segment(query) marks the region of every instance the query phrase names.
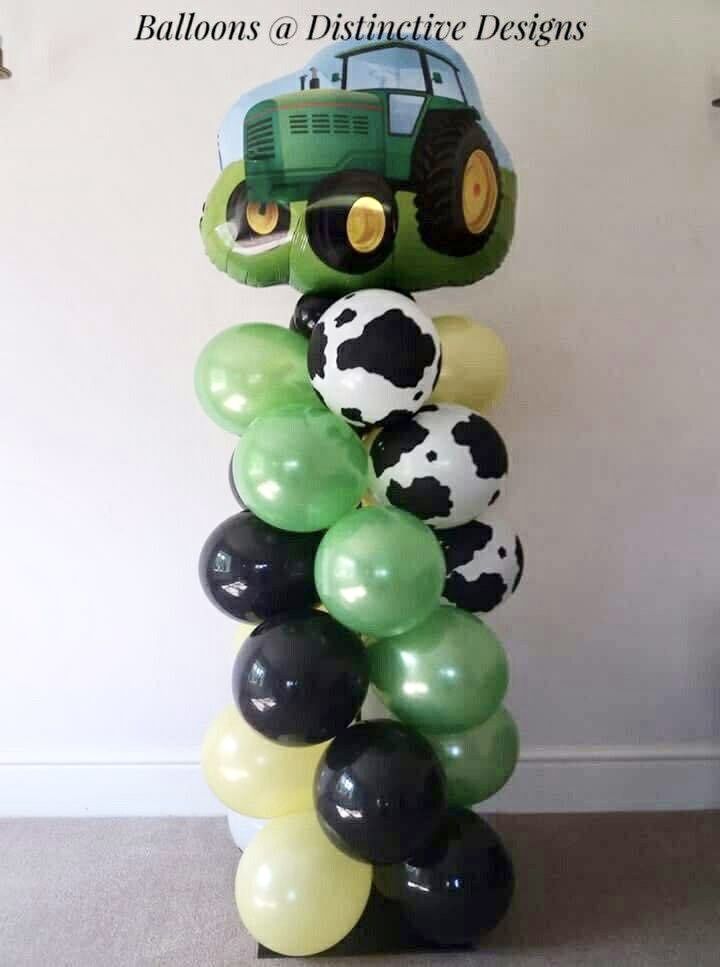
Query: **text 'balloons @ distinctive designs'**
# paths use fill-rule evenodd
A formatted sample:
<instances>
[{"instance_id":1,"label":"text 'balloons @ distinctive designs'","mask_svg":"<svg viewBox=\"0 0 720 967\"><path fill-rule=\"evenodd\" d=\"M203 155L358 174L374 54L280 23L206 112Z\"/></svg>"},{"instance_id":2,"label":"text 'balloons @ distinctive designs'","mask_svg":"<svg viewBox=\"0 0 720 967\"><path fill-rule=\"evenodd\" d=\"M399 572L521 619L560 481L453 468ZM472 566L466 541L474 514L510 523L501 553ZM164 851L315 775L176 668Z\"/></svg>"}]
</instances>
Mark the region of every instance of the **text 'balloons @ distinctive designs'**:
<instances>
[{"instance_id":1,"label":"text 'balloons @ distinctive designs'","mask_svg":"<svg viewBox=\"0 0 720 967\"><path fill-rule=\"evenodd\" d=\"M313 330L307 360L312 384L327 406L355 426L362 427L378 424L389 425L406 419L418 410L429 397L437 380L441 359L439 339L433 322L412 299L399 293L378 289L368 289L346 295L327 309Z\"/></svg>"},{"instance_id":2,"label":"text 'balloons @ distinctive designs'","mask_svg":"<svg viewBox=\"0 0 720 967\"><path fill-rule=\"evenodd\" d=\"M307 343L300 334L266 323L254 323L230 328L218 334L203 349L195 368L195 388L203 409L221 428L241 435L256 417L282 404L295 403L319 405L308 378L306 361Z\"/></svg>"},{"instance_id":3,"label":"text 'balloons @ distinctive designs'","mask_svg":"<svg viewBox=\"0 0 720 967\"><path fill-rule=\"evenodd\" d=\"M514 873L511 859L500 838L484 820L468 810L449 810L443 823L427 847L402 864L380 867L375 870L375 886L384 896L399 902L405 915L421 936L439 945L468 945L477 941L500 922L509 908L514 888Z\"/></svg>"},{"instance_id":4,"label":"text 'balloons @ distinctive designs'","mask_svg":"<svg viewBox=\"0 0 720 967\"><path fill-rule=\"evenodd\" d=\"M504 442L493 426L481 416L464 407L444 404L427 404L411 419L381 430L370 447L370 489L378 503L403 508L438 529L461 525L481 514L501 496L508 471L508 457Z\"/></svg>"},{"instance_id":5,"label":"text 'balloons @ distinctive designs'","mask_svg":"<svg viewBox=\"0 0 720 967\"><path fill-rule=\"evenodd\" d=\"M288 531L309 532L327 528L358 504L367 486L367 455L355 432L340 418L324 408L291 405L278 408L257 419L239 441L233 461L234 480L241 498L254 513L268 523Z\"/></svg>"},{"instance_id":6,"label":"text 'balloons @ distinctive designs'","mask_svg":"<svg viewBox=\"0 0 720 967\"><path fill-rule=\"evenodd\" d=\"M359 632L374 635L391 635L404 631L423 619L438 605L444 580L444 560L436 539L428 527L410 515L392 508L365 507L348 514L332 527L323 538L316 558L315 575L319 594L328 611L342 624Z\"/></svg>"},{"instance_id":7,"label":"text 'balloons @ distinctive designs'","mask_svg":"<svg viewBox=\"0 0 720 967\"><path fill-rule=\"evenodd\" d=\"M466 730L488 719L499 707L507 690L509 674L506 654L498 639L486 625L474 616L455 607L441 606L420 624L402 634L377 641L370 646L371 680L387 708L403 722L425 732L440 733Z\"/></svg>"},{"instance_id":8,"label":"text 'balloons @ distinctive designs'","mask_svg":"<svg viewBox=\"0 0 720 967\"><path fill-rule=\"evenodd\" d=\"M283 611L313 607L317 600L313 571L315 554L322 534L294 534L273 528L247 511L228 518L213 531L206 541L201 552L199 566L201 584L211 601L226 614L243 621L265 620Z\"/></svg>"},{"instance_id":9,"label":"text 'balloons @ distinctive designs'","mask_svg":"<svg viewBox=\"0 0 720 967\"><path fill-rule=\"evenodd\" d=\"M261 624L246 640L235 661L233 676L233 693L237 706L248 723L268 738L289 745L307 745L327 741L351 724L360 709L368 688L368 666L366 649L360 638L324 612L308 611L278 617Z\"/></svg>"},{"instance_id":10,"label":"text 'balloons @ distinctive designs'","mask_svg":"<svg viewBox=\"0 0 720 967\"><path fill-rule=\"evenodd\" d=\"M354 927L365 909L372 883L372 868L345 855L335 848L324 835L313 811L272 820L256 835L243 854L238 867L235 884L236 903L244 925L257 941L276 953L286 956L311 956L335 945Z\"/></svg>"},{"instance_id":11,"label":"text 'balloons @ distinctive designs'","mask_svg":"<svg viewBox=\"0 0 720 967\"><path fill-rule=\"evenodd\" d=\"M437 827L446 809L445 777L441 766L429 742L422 736L400 723L389 720L375 720L354 725L340 734L328 747L318 768L315 783L315 805L323 827L333 842L351 856L377 864L398 862L407 858L423 847Z\"/></svg>"},{"instance_id":12,"label":"text 'balloons @ distinctive designs'","mask_svg":"<svg viewBox=\"0 0 720 967\"><path fill-rule=\"evenodd\" d=\"M234 705L229 705L212 723L206 734L202 751L202 766L207 783L221 802L234 811L257 818L269 818L312 809L314 773L327 745L317 745L299 748L288 748L268 740L247 724Z\"/></svg>"},{"instance_id":13,"label":"text 'balloons @ distinctive designs'","mask_svg":"<svg viewBox=\"0 0 720 967\"><path fill-rule=\"evenodd\" d=\"M449 733L427 736L445 769L448 786L448 802L454 806L470 806L484 801L496 793L507 783L517 764L519 748L519 733L513 717L502 707L486 721L464 732Z\"/></svg>"}]
</instances>

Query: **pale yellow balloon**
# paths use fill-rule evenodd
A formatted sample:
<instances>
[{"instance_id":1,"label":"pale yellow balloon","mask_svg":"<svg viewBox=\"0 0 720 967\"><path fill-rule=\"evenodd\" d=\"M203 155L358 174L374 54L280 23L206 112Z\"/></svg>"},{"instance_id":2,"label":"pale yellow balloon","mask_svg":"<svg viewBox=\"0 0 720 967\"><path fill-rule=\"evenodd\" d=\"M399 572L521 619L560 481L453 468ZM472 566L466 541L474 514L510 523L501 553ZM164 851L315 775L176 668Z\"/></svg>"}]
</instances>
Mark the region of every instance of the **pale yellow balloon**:
<instances>
[{"instance_id":1,"label":"pale yellow balloon","mask_svg":"<svg viewBox=\"0 0 720 967\"><path fill-rule=\"evenodd\" d=\"M431 398L431 402L456 403L481 412L488 409L502 396L508 382L508 356L506 348L499 336L490 328L462 316L447 315L432 318L440 338L442 350L442 364L440 377Z\"/></svg>"},{"instance_id":2,"label":"pale yellow balloon","mask_svg":"<svg viewBox=\"0 0 720 967\"><path fill-rule=\"evenodd\" d=\"M382 427L378 426L371 429L363 436L362 441L364 447L368 453L373 443L380 431L381 431Z\"/></svg>"},{"instance_id":3,"label":"pale yellow balloon","mask_svg":"<svg viewBox=\"0 0 720 967\"><path fill-rule=\"evenodd\" d=\"M271 818L312 809L314 775L318 762L329 743L303 747L288 747L270 741L249 726L234 706L230 705L223 710L210 726L205 737L202 750L202 767L208 785L221 802L234 811L257 818Z\"/></svg>"},{"instance_id":4,"label":"pale yellow balloon","mask_svg":"<svg viewBox=\"0 0 720 967\"><path fill-rule=\"evenodd\" d=\"M276 953L288 956L309 956L327 949L340 941L355 925L364 911L371 889L372 867L351 858L338 850L325 836L313 811L274 819L254 837L240 860L235 881L235 895L239 913L246 928L256 940Z\"/></svg>"}]
</instances>

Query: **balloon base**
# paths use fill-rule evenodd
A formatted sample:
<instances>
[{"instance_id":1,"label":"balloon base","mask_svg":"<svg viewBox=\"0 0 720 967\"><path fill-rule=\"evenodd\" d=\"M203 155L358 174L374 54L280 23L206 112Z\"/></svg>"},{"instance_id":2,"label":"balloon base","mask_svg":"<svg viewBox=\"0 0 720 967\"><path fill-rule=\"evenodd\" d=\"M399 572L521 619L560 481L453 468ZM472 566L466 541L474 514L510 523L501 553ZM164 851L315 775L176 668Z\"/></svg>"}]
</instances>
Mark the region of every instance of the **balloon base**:
<instances>
[{"instance_id":1,"label":"balloon base","mask_svg":"<svg viewBox=\"0 0 720 967\"><path fill-rule=\"evenodd\" d=\"M373 889L362 917L350 933L341 942L314 957L323 957L368 956L386 954L415 953L437 953L443 951L449 953L463 953L473 949L472 945L445 947L432 944L418 935L407 922L397 906ZM258 943L258 959L276 959L282 956Z\"/></svg>"}]
</instances>

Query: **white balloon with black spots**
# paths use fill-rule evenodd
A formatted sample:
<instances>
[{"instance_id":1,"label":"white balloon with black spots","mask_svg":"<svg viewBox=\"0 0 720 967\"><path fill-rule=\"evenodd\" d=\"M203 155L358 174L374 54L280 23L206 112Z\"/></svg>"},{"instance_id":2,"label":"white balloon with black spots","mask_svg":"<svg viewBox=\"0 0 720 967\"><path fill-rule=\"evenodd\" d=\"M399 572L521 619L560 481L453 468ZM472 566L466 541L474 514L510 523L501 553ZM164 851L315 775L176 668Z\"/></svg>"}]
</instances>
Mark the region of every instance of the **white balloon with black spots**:
<instances>
[{"instance_id":1,"label":"white balloon with black spots","mask_svg":"<svg viewBox=\"0 0 720 967\"><path fill-rule=\"evenodd\" d=\"M376 425L390 425L408 419L428 400L439 377L441 357L440 341L435 326L412 299L399 293L378 289L369 289L348 294L328 307L313 328L308 354L308 369L312 385L327 407L356 427L364 428Z\"/></svg>"},{"instance_id":2,"label":"white balloon with black spots","mask_svg":"<svg viewBox=\"0 0 720 967\"><path fill-rule=\"evenodd\" d=\"M446 565L446 580L442 597L448 602L477 615L483 615L492 611L508 598L518 587L524 571L524 553L522 544L516 532L506 522L477 519L458 527L435 531L444 554Z\"/></svg>"},{"instance_id":3,"label":"white balloon with black spots","mask_svg":"<svg viewBox=\"0 0 720 967\"><path fill-rule=\"evenodd\" d=\"M427 404L413 417L400 424L381 429L370 448L370 489L377 503L395 506L410 512L435 528L447 528L460 526L481 515L500 498L507 479L508 457L505 445L497 430L482 416L463 406L446 404Z\"/></svg>"}]
</instances>

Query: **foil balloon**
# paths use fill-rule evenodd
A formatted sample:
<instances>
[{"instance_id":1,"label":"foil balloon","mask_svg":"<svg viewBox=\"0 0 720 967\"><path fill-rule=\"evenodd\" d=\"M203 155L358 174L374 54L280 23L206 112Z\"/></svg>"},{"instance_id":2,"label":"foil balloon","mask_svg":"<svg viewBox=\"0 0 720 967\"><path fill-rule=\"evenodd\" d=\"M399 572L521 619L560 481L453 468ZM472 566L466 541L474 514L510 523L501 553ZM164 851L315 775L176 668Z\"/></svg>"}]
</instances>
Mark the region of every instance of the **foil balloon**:
<instances>
[{"instance_id":1,"label":"foil balloon","mask_svg":"<svg viewBox=\"0 0 720 967\"><path fill-rule=\"evenodd\" d=\"M233 672L233 693L237 707L247 722L267 738L288 745L309 745L327 741L351 724L359 711L368 689L368 666L366 649L360 637L344 627L327 614L319 611L306 611L281 616L263 623L250 634L237 656Z\"/></svg>"},{"instance_id":2,"label":"foil balloon","mask_svg":"<svg viewBox=\"0 0 720 967\"><path fill-rule=\"evenodd\" d=\"M208 597L221 611L241 621L261 621L287 610L309 608L318 601L313 575L314 559L322 534L296 534L275 529L248 512L242 512L222 522L208 537L201 551L199 565L200 581Z\"/></svg>"},{"instance_id":3,"label":"foil balloon","mask_svg":"<svg viewBox=\"0 0 720 967\"><path fill-rule=\"evenodd\" d=\"M504 489L508 471L508 457L505 445L497 431L486 419L465 407L443 404L427 404L414 417L394 426L383 428L370 447L370 489L377 502L406 510L437 528L449 528L469 522L496 502Z\"/></svg>"},{"instance_id":4,"label":"foil balloon","mask_svg":"<svg viewBox=\"0 0 720 967\"><path fill-rule=\"evenodd\" d=\"M492 631L477 618L457 608L442 606L433 611L427 619L404 633L375 641L369 650L372 684L389 710L406 724L428 733L441 733L467 730L485 721L498 709L507 689L509 676L507 657L501 644Z\"/></svg>"},{"instance_id":5,"label":"foil balloon","mask_svg":"<svg viewBox=\"0 0 720 967\"><path fill-rule=\"evenodd\" d=\"M490 122L473 77L457 50L435 39L411 44L398 40L379 43L340 42L314 52L311 64L246 94L229 111L218 138L222 171L207 199L201 220L201 233L208 256L219 269L241 283L259 286L289 283L302 292L341 294L359 289L388 288L415 292L450 285L467 285L497 270L511 244L517 191L515 174L507 151Z\"/></svg>"},{"instance_id":6,"label":"foil balloon","mask_svg":"<svg viewBox=\"0 0 720 967\"><path fill-rule=\"evenodd\" d=\"M258 942L280 955L304 957L319 953L338 943L356 924L365 909L372 883L372 868L338 851L324 835L313 811L271 820L252 840L240 859L235 880L235 897L240 916L246 928Z\"/></svg>"},{"instance_id":7,"label":"foil balloon","mask_svg":"<svg viewBox=\"0 0 720 967\"><path fill-rule=\"evenodd\" d=\"M427 940L440 945L463 946L475 943L496 926L506 914L513 896L515 878L511 858L500 838L484 820L468 810L450 810L431 841L403 864L376 868L374 880L377 889L385 896L400 903L404 914L418 933Z\"/></svg>"},{"instance_id":8,"label":"foil balloon","mask_svg":"<svg viewBox=\"0 0 720 967\"><path fill-rule=\"evenodd\" d=\"M412 299L398 293L381 290L367 290L347 295L331 305L313 328L308 355L308 370L313 387L327 406L354 426L366 428L376 424L389 425L406 419L418 410L430 395L440 372L440 344L434 325Z\"/></svg>"},{"instance_id":9,"label":"foil balloon","mask_svg":"<svg viewBox=\"0 0 720 967\"><path fill-rule=\"evenodd\" d=\"M334 844L351 856L374 864L393 863L407 858L424 846L441 821L446 807L446 788L443 770L429 742L423 737L403 724L389 720L374 720L353 725L335 738L326 750L318 768L315 781L315 806L323 828Z\"/></svg>"},{"instance_id":10,"label":"foil balloon","mask_svg":"<svg viewBox=\"0 0 720 967\"><path fill-rule=\"evenodd\" d=\"M291 405L279 407L257 418L238 443L233 460L233 477L240 497L253 513L269 524L287 531L310 532L326 529L358 504L367 486L367 455L355 432L339 417L318 405L314 406Z\"/></svg>"}]
</instances>

